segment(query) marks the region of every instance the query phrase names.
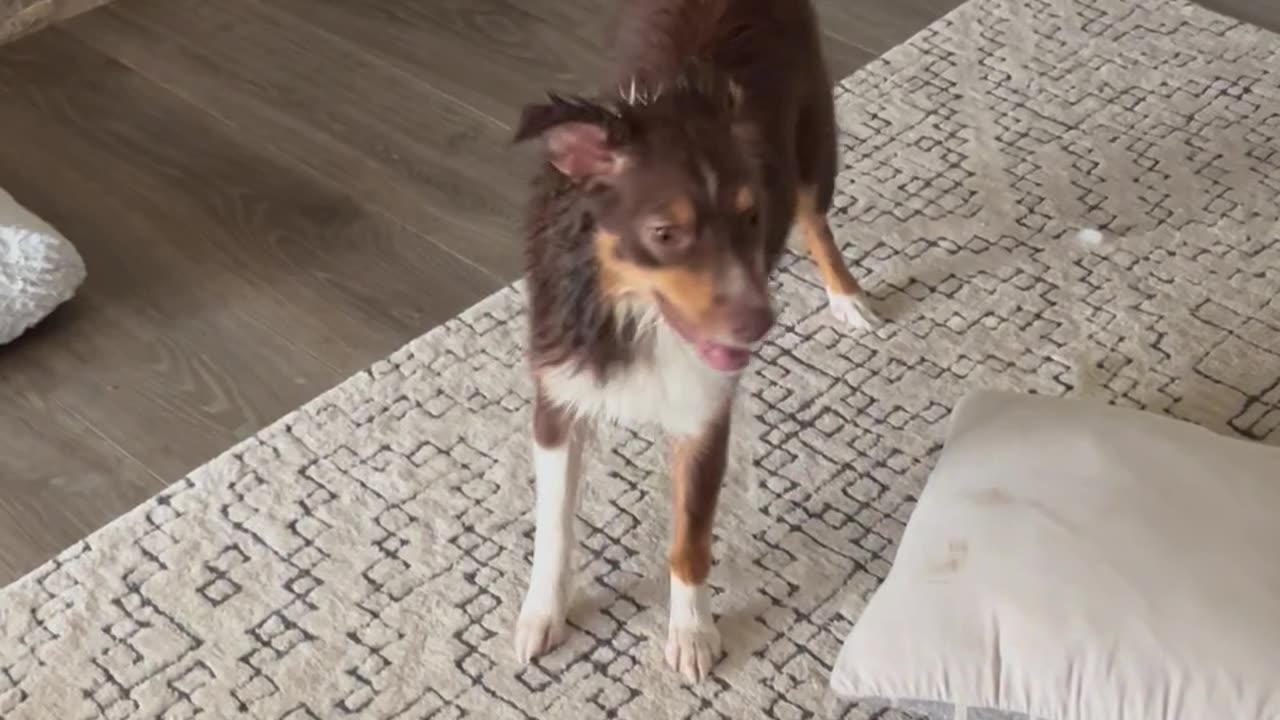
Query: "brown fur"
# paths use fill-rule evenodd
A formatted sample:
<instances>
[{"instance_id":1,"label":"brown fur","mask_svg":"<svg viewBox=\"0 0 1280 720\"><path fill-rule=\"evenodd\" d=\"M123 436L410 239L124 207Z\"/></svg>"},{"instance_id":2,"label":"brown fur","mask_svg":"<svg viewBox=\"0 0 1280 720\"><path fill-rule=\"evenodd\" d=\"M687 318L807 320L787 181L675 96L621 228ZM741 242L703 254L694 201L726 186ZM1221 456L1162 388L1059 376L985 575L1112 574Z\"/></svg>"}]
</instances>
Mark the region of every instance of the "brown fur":
<instances>
[{"instance_id":1,"label":"brown fur","mask_svg":"<svg viewBox=\"0 0 1280 720\"><path fill-rule=\"evenodd\" d=\"M656 292L668 299L683 316L697 322L702 322L714 309L712 269L708 263L688 263L669 267L645 268L620 259L617 236L602 232L596 238L601 286L606 297L614 299Z\"/></svg>"},{"instance_id":2,"label":"brown fur","mask_svg":"<svg viewBox=\"0 0 1280 720\"><path fill-rule=\"evenodd\" d=\"M727 408L701 436L676 440L672 453L673 539L669 553L669 568L672 575L690 586L706 582L712 562L711 543L714 516L726 463L730 424Z\"/></svg>"},{"instance_id":3,"label":"brown fur","mask_svg":"<svg viewBox=\"0 0 1280 720\"><path fill-rule=\"evenodd\" d=\"M802 232L807 250L813 258L826 287L839 293L854 294L861 292L861 288L845 264L836 245L824 212L818 209L817 199L813 190L805 187L800 193L797 201L796 220Z\"/></svg>"},{"instance_id":4,"label":"brown fur","mask_svg":"<svg viewBox=\"0 0 1280 720\"><path fill-rule=\"evenodd\" d=\"M564 446L568 441L572 426L573 420L569 413L548 398L544 390L539 385L536 390L533 413L533 432L535 443L544 448L558 448Z\"/></svg>"},{"instance_id":5,"label":"brown fur","mask_svg":"<svg viewBox=\"0 0 1280 720\"><path fill-rule=\"evenodd\" d=\"M675 265L687 267L698 280L667 287L669 306L694 316L679 318L705 335L722 336L730 332L730 313L706 312L706 294L716 294L716 269L738 261L752 268L758 285L777 260L793 222L801 216L809 248L830 287L840 292L857 291L825 226L835 171L835 129L828 75L822 59L813 10L808 0L623 0L615 40L617 90L593 100L552 98L552 102L528 106L522 116L516 138L546 137L553 162L543 171L530 205L528 274L530 278L532 354L535 367L574 361L603 373L613 363L626 361L627 330L599 307L583 312L582 307L608 301L598 291L605 257L611 277L624 276L645 292L653 292L668 279L642 277ZM570 126L595 128L601 140L590 154L564 152L582 145L580 136L556 131ZM671 248L645 241L645 226L670 224ZM704 194L698 163L714 166L720 197ZM608 256L588 248L602 229L619 240ZM719 224L719 235L692 237L699 223ZM576 167L553 167L558 153L577 157ZM631 90L639 102L623 101ZM759 248L743 239L758 236Z\"/></svg>"},{"instance_id":6,"label":"brown fur","mask_svg":"<svg viewBox=\"0 0 1280 720\"><path fill-rule=\"evenodd\" d=\"M758 340L772 322L766 283L793 225L798 226L830 292L856 294L861 290L844 264L827 223L836 169L836 129L828 74L822 58L814 11L809 0L623 0L616 38L616 87L592 99L554 97L524 109L515 139L542 138L549 160L535 182L527 223L530 357L534 374L567 366L606 382L611 372L631 362L639 329L623 303L649 303L684 338L724 344L725 337L740 345ZM690 585L704 584L711 565L712 524L726 460L729 427L728 404L701 432L676 440L673 450L674 535L669 559L671 575ZM567 422L540 393L534 434L551 440Z\"/></svg>"}]
</instances>

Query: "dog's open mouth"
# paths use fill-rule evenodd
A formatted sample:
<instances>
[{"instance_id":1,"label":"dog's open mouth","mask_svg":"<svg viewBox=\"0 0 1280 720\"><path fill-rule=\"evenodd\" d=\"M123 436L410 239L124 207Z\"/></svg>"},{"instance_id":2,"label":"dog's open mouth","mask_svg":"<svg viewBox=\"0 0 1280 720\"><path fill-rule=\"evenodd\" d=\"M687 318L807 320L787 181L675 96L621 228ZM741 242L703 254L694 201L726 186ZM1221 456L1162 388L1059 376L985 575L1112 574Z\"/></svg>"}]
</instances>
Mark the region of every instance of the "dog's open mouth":
<instances>
[{"instance_id":1,"label":"dog's open mouth","mask_svg":"<svg viewBox=\"0 0 1280 720\"><path fill-rule=\"evenodd\" d=\"M695 348L703 360L712 368L719 371L728 373L739 372L746 368L751 358L751 349L706 342L694 342Z\"/></svg>"},{"instance_id":2,"label":"dog's open mouth","mask_svg":"<svg viewBox=\"0 0 1280 720\"><path fill-rule=\"evenodd\" d=\"M735 373L742 371L748 366L752 355L751 349L745 346L715 342L703 337L686 322L664 299L658 296L658 305L664 319L669 326L698 353L699 357L710 367L720 372Z\"/></svg>"}]
</instances>

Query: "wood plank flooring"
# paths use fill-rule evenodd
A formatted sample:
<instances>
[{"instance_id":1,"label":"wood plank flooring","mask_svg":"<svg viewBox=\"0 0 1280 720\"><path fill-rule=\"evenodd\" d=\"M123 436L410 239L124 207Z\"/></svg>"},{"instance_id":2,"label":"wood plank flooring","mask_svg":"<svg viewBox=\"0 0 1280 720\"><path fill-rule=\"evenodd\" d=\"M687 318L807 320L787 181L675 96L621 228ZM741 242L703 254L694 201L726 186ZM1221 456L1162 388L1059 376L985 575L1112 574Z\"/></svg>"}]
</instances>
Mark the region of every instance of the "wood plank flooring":
<instances>
[{"instance_id":1,"label":"wood plank flooring","mask_svg":"<svg viewBox=\"0 0 1280 720\"><path fill-rule=\"evenodd\" d=\"M585 89L602 74L607 14L595 0L119 0L64 24L0 49L0 133L23 141L0 144L0 186L73 238L90 267L79 296L18 342L0 349L0 586L11 581L234 443L495 290L521 270L517 226L530 154L507 146L512 122L522 104L548 88ZM961 0L819 0L832 76L843 77L959 4ZM1280 30L1280 9L1270 0L1205 0L1216 9Z\"/></svg>"}]
</instances>

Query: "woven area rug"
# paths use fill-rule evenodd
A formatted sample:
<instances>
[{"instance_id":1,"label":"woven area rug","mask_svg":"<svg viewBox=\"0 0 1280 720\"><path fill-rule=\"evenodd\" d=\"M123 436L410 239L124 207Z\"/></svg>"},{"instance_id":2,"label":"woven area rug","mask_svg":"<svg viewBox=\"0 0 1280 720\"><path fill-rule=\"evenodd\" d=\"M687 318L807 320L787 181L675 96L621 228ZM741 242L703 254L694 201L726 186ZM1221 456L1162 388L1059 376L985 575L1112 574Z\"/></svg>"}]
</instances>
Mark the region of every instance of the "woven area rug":
<instances>
[{"instance_id":1,"label":"woven area rug","mask_svg":"<svg viewBox=\"0 0 1280 720\"><path fill-rule=\"evenodd\" d=\"M939 446L950 406L970 388L995 387L1105 398L1280 444L1280 38L1173 0L973 0L838 87L843 160L835 217L839 239L891 323L874 334L852 334L833 324L809 260L789 256L777 281L782 321L761 350L744 399L718 533L715 606L728 653L708 682L684 687L664 665L666 493L662 445L649 430L605 429L593 448L582 511L581 580L568 644L529 668L514 663L510 636L532 556L529 389L522 365L523 297L518 286L499 293L241 444L0 593L0 716L10 719L151 718L711 718L912 717L912 711L834 702L827 689L829 668L851 623L884 575Z\"/></svg>"}]
</instances>

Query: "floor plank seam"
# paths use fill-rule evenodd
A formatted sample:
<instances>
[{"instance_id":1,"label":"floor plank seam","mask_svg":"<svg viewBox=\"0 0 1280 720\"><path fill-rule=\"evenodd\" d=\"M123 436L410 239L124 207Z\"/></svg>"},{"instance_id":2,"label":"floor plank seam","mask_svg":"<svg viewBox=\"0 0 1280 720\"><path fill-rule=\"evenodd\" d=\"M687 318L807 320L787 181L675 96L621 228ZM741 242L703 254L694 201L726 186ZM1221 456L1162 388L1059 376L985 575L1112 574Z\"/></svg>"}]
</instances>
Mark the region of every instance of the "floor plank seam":
<instances>
[{"instance_id":1,"label":"floor plank seam","mask_svg":"<svg viewBox=\"0 0 1280 720\"><path fill-rule=\"evenodd\" d=\"M47 32L60 32L90 52L100 56L126 69L166 92L188 106L247 137L252 137L256 140L255 147L291 168L306 174L326 188L355 201L359 206L377 214L397 226L410 232L497 282L497 287L485 289L488 293L511 280L442 243L430 234L396 215L377 203L354 196L347 192L336 179L331 178L306 165L286 151L282 150L273 142L259 137L243 127L166 82L123 59L102 51L75 31L62 28L53 28ZM117 9L113 6L106 6L99 11L112 12ZM184 41L179 41L191 49L196 49ZM490 238L501 243L502 238Z\"/></svg>"}]
</instances>

